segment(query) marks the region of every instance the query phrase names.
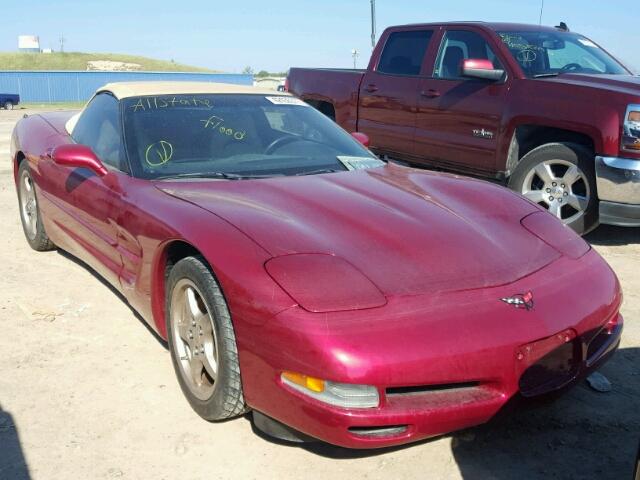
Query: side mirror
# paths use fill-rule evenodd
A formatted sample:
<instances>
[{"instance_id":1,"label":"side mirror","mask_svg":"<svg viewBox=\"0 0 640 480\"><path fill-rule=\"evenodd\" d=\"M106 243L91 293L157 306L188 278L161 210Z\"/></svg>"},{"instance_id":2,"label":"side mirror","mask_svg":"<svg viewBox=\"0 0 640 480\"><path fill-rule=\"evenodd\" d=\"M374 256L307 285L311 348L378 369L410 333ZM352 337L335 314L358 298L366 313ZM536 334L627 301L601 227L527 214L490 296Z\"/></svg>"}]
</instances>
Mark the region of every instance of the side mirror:
<instances>
[{"instance_id":1,"label":"side mirror","mask_svg":"<svg viewBox=\"0 0 640 480\"><path fill-rule=\"evenodd\" d=\"M351 135L354 138L360 143L367 148L368 148L370 144L370 141L369 136L361 132L352 132Z\"/></svg>"},{"instance_id":2,"label":"side mirror","mask_svg":"<svg viewBox=\"0 0 640 480\"><path fill-rule=\"evenodd\" d=\"M461 68L461 72L462 76L487 80L494 81L498 81L502 79L504 75L504 70L500 69L495 69L492 62L486 59L466 59L462 61Z\"/></svg>"},{"instance_id":3,"label":"side mirror","mask_svg":"<svg viewBox=\"0 0 640 480\"><path fill-rule=\"evenodd\" d=\"M82 168L86 168L92 171L102 178L109 172L90 147L78 144L65 144L57 147L51 152L51 157L56 164L71 167Z\"/></svg>"}]
</instances>

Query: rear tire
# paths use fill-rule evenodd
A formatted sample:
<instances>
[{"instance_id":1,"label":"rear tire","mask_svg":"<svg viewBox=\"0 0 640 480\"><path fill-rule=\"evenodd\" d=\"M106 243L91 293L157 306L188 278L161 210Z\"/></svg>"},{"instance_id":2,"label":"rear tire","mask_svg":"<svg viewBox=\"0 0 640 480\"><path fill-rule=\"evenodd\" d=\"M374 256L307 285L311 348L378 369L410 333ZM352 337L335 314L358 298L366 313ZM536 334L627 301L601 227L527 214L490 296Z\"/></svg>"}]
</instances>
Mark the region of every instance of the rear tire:
<instances>
[{"instance_id":1,"label":"rear tire","mask_svg":"<svg viewBox=\"0 0 640 480\"><path fill-rule=\"evenodd\" d=\"M50 240L45 231L38 203L35 182L33 181L27 160L23 160L20 165L18 173L18 180L17 189L20 212L20 217L24 233L28 243L35 251L48 251L56 248L54 243Z\"/></svg>"},{"instance_id":2,"label":"rear tire","mask_svg":"<svg viewBox=\"0 0 640 480\"><path fill-rule=\"evenodd\" d=\"M508 186L549 211L577 233L583 235L598 226L598 203L595 176L594 154L582 145L570 143L550 143L538 147L526 154L520 161L509 179Z\"/></svg>"},{"instance_id":3,"label":"rear tire","mask_svg":"<svg viewBox=\"0 0 640 480\"><path fill-rule=\"evenodd\" d=\"M243 394L235 335L228 308L220 288L205 260L198 255L179 260L171 270L167 281L166 298L166 315L168 342L174 369L183 393L196 413L208 421L217 421L235 417L246 411Z\"/></svg>"},{"instance_id":4,"label":"rear tire","mask_svg":"<svg viewBox=\"0 0 640 480\"><path fill-rule=\"evenodd\" d=\"M7 110L13 110L13 103L11 102L7 102L4 104L4 108Z\"/></svg>"}]
</instances>

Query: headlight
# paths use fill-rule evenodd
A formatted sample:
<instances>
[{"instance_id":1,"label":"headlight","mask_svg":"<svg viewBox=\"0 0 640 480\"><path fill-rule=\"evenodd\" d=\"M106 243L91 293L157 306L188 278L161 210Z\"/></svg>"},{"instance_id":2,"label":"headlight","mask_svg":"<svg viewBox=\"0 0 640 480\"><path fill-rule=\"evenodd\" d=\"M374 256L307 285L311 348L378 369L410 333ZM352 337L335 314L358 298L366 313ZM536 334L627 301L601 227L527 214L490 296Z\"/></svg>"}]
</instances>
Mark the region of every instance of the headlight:
<instances>
[{"instance_id":1,"label":"headlight","mask_svg":"<svg viewBox=\"0 0 640 480\"><path fill-rule=\"evenodd\" d=\"M311 312L328 312L364 309L382 306L386 304L386 298L374 284L363 274L348 262L338 257L326 254L294 254L274 258L268 261L265 265L268 274L303 308Z\"/></svg>"},{"instance_id":2,"label":"headlight","mask_svg":"<svg viewBox=\"0 0 640 480\"><path fill-rule=\"evenodd\" d=\"M590 250L590 245L568 227L564 225L556 218L549 213L540 211L531 214L520 220L523 227L562 254L570 258L576 259L581 257Z\"/></svg>"},{"instance_id":3,"label":"headlight","mask_svg":"<svg viewBox=\"0 0 640 480\"><path fill-rule=\"evenodd\" d=\"M628 106L625 116L623 126L623 131L621 143L621 150L632 151L640 154L640 104L633 104Z\"/></svg>"},{"instance_id":4,"label":"headlight","mask_svg":"<svg viewBox=\"0 0 640 480\"><path fill-rule=\"evenodd\" d=\"M379 395L377 389L372 386L337 383L320 379L295 372L286 371L281 374L281 381L286 385L310 397L322 402L332 405L344 408L374 408L379 406Z\"/></svg>"}]
</instances>

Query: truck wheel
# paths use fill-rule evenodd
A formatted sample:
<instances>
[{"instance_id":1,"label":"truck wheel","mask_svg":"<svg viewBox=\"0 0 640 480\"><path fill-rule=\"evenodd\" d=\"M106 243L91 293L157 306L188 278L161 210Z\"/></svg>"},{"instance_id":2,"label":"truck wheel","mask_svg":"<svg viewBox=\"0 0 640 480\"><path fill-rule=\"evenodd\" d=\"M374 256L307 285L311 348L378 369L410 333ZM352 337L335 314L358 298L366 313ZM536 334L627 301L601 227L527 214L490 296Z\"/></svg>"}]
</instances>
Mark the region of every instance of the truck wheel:
<instances>
[{"instance_id":1,"label":"truck wheel","mask_svg":"<svg viewBox=\"0 0 640 480\"><path fill-rule=\"evenodd\" d=\"M13 103L9 101L8 101L4 104L4 108L7 110L12 110L13 108Z\"/></svg>"},{"instance_id":2,"label":"truck wheel","mask_svg":"<svg viewBox=\"0 0 640 480\"><path fill-rule=\"evenodd\" d=\"M526 154L517 165L508 182L510 188L522 194L534 203L541 205L580 235L584 235L598 225L598 203L595 178L595 165L593 153L581 145L570 143L550 143L538 147Z\"/></svg>"}]
</instances>

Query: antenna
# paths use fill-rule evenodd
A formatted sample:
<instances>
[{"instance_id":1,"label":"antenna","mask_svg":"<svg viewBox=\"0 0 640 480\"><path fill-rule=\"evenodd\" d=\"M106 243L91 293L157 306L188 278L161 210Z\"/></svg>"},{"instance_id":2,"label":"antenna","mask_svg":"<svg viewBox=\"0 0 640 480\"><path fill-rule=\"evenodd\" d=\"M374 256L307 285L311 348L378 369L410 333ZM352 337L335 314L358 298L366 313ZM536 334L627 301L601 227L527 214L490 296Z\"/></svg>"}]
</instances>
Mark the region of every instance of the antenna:
<instances>
[{"instance_id":1,"label":"antenna","mask_svg":"<svg viewBox=\"0 0 640 480\"><path fill-rule=\"evenodd\" d=\"M542 23L542 19L544 7L544 0L541 0L541 4L539 20L539 25L543 24Z\"/></svg>"},{"instance_id":2,"label":"antenna","mask_svg":"<svg viewBox=\"0 0 640 480\"><path fill-rule=\"evenodd\" d=\"M375 0L370 0L371 6L371 40L372 48L375 48L376 42L376 19L375 4Z\"/></svg>"}]
</instances>

